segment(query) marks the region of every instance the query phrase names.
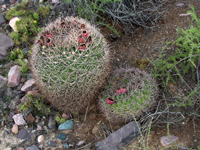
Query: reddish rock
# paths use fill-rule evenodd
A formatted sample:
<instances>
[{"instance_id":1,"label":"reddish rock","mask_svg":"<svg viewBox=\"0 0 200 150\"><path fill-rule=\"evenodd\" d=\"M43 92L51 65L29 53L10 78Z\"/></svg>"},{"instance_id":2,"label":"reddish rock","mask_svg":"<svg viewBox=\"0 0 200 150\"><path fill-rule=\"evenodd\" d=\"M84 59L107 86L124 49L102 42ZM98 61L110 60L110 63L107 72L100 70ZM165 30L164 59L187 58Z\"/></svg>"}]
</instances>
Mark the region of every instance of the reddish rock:
<instances>
[{"instance_id":1,"label":"reddish rock","mask_svg":"<svg viewBox=\"0 0 200 150\"><path fill-rule=\"evenodd\" d=\"M27 79L22 77L20 82L25 82L26 80Z\"/></svg>"},{"instance_id":2,"label":"reddish rock","mask_svg":"<svg viewBox=\"0 0 200 150\"><path fill-rule=\"evenodd\" d=\"M21 102L24 103L27 101L28 101L28 99L27 94L21 98Z\"/></svg>"},{"instance_id":3,"label":"reddish rock","mask_svg":"<svg viewBox=\"0 0 200 150\"><path fill-rule=\"evenodd\" d=\"M19 85L21 74L21 69L20 71L21 67L17 65L16 65L12 67L11 67L8 74L8 86L13 87L15 87Z\"/></svg>"},{"instance_id":4,"label":"reddish rock","mask_svg":"<svg viewBox=\"0 0 200 150\"><path fill-rule=\"evenodd\" d=\"M14 4L15 2L15 0L11 1L11 4Z\"/></svg>"},{"instance_id":5,"label":"reddish rock","mask_svg":"<svg viewBox=\"0 0 200 150\"><path fill-rule=\"evenodd\" d=\"M69 115L68 115L64 113L62 115L63 120L64 119L69 119L70 118Z\"/></svg>"},{"instance_id":6,"label":"reddish rock","mask_svg":"<svg viewBox=\"0 0 200 150\"><path fill-rule=\"evenodd\" d=\"M25 150L25 148L21 147L16 150Z\"/></svg>"},{"instance_id":7,"label":"reddish rock","mask_svg":"<svg viewBox=\"0 0 200 150\"><path fill-rule=\"evenodd\" d=\"M21 90L27 92L25 91L29 91L35 83L35 80L33 79L31 79L27 81L26 82L22 87Z\"/></svg>"},{"instance_id":8,"label":"reddish rock","mask_svg":"<svg viewBox=\"0 0 200 150\"><path fill-rule=\"evenodd\" d=\"M12 128L12 132L15 134L19 133L18 132L18 125L16 124L14 124Z\"/></svg>"},{"instance_id":9,"label":"reddish rock","mask_svg":"<svg viewBox=\"0 0 200 150\"><path fill-rule=\"evenodd\" d=\"M35 119L31 113L27 116L27 120L31 122L32 124Z\"/></svg>"}]
</instances>

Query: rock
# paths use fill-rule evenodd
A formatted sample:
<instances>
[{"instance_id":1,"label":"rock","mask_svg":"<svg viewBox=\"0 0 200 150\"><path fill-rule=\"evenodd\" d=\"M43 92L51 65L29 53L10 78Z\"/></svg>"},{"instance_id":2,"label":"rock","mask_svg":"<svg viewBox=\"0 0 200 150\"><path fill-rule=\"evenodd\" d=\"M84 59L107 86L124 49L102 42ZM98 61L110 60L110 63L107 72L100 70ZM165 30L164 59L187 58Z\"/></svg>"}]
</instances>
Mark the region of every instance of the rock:
<instances>
[{"instance_id":1,"label":"rock","mask_svg":"<svg viewBox=\"0 0 200 150\"><path fill-rule=\"evenodd\" d=\"M42 127L41 126L37 124L37 129L35 130L42 130Z\"/></svg>"},{"instance_id":2,"label":"rock","mask_svg":"<svg viewBox=\"0 0 200 150\"><path fill-rule=\"evenodd\" d=\"M26 80L27 79L22 77L20 81L21 82L25 82Z\"/></svg>"},{"instance_id":3,"label":"rock","mask_svg":"<svg viewBox=\"0 0 200 150\"><path fill-rule=\"evenodd\" d=\"M52 0L52 3L59 3L59 0Z\"/></svg>"},{"instance_id":4,"label":"rock","mask_svg":"<svg viewBox=\"0 0 200 150\"><path fill-rule=\"evenodd\" d=\"M26 123L24 119L23 118L22 114L20 113L13 116L13 117L15 124L20 125L25 125Z\"/></svg>"},{"instance_id":5,"label":"rock","mask_svg":"<svg viewBox=\"0 0 200 150\"><path fill-rule=\"evenodd\" d=\"M25 150L25 148L21 147L16 150Z\"/></svg>"},{"instance_id":6,"label":"rock","mask_svg":"<svg viewBox=\"0 0 200 150\"><path fill-rule=\"evenodd\" d=\"M27 136L30 136L27 130L25 129L21 129L18 134L17 138L21 139L25 139L29 137Z\"/></svg>"},{"instance_id":7,"label":"rock","mask_svg":"<svg viewBox=\"0 0 200 150\"><path fill-rule=\"evenodd\" d=\"M0 25L4 23L6 23L6 22L3 15L0 15Z\"/></svg>"},{"instance_id":8,"label":"rock","mask_svg":"<svg viewBox=\"0 0 200 150\"><path fill-rule=\"evenodd\" d=\"M16 25L15 26L16 21L17 21L21 20L17 17L14 17L10 19L9 24L12 28L14 31L14 32L18 32Z\"/></svg>"},{"instance_id":9,"label":"rock","mask_svg":"<svg viewBox=\"0 0 200 150\"><path fill-rule=\"evenodd\" d=\"M62 115L63 120L64 119L69 119L70 118L69 115L68 115L64 113Z\"/></svg>"},{"instance_id":10,"label":"rock","mask_svg":"<svg viewBox=\"0 0 200 150\"><path fill-rule=\"evenodd\" d=\"M7 53L7 49L11 46L15 45L14 44L13 40L8 36L2 33L0 33L0 38L1 36L0 41L0 56L2 56L2 58L0 60L6 58Z\"/></svg>"},{"instance_id":11,"label":"rock","mask_svg":"<svg viewBox=\"0 0 200 150\"><path fill-rule=\"evenodd\" d=\"M56 147L56 142L54 141L50 141L46 144L50 147Z\"/></svg>"},{"instance_id":12,"label":"rock","mask_svg":"<svg viewBox=\"0 0 200 150\"><path fill-rule=\"evenodd\" d=\"M22 86L21 91L24 91L25 92L30 90L35 83L35 80L33 79L29 79L31 80L26 81L24 85Z\"/></svg>"},{"instance_id":13,"label":"rock","mask_svg":"<svg viewBox=\"0 0 200 150\"><path fill-rule=\"evenodd\" d=\"M69 120L59 125L58 130L65 130L72 129L72 128L74 124L72 120Z\"/></svg>"},{"instance_id":14,"label":"rock","mask_svg":"<svg viewBox=\"0 0 200 150\"><path fill-rule=\"evenodd\" d=\"M21 67L17 65L16 65L12 67L11 67L9 72L8 75L8 85L11 87L15 87L19 85L21 74L21 69L20 71Z\"/></svg>"},{"instance_id":15,"label":"rock","mask_svg":"<svg viewBox=\"0 0 200 150\"><path fill-rule=\"evenodd\" d=\"M44 139L44 135L40 135L40 137L39 135L37 140L39 143L43 141Z\"/></svg>"},{"instance_id":16,"label":"rock","mask_svg":"<svg viewBox=\"0 0 200 150\"><path fill-rule=\"evenodd\" d=\"M56 124L55 121L51 115L49 118L48 125L48 127L51 129L55 129L56 128Z\"/></svg>"},{"instance_id":17,"label":"rock","mask_svg":"<svg viewBox=\"0 0 200 150\"><path fill-rule=\"evenodd\" d=\"M57 138L63 141L67 138L66 134L62 133L61 133L59 134L58 134Z\"/></svg>"},{"instance_id":18,"label":"rock","mask_svg":"<svg viewBox=\"0 0 200 150\"><path fill-rule=\"evenodd\" d=\"M101 131L101 126L98 124L96 124L92 130L92 132L94 135L99 134L100 129Z\"/></svg>"},{"instance_id":19,"label":"rock","mask_svg":"<svg viewBox=\"0 0 200 150\"><path fill-rule=\"evenodd\" d=\"M28 53L29 48L28 50L28 48L24 48L22 51L24 56L26 56Z\"/></svg>"},{"instance_id":20,"label":"rock","mask_svg":"<svg viewBox=\"0 0 200 150\"><path fill-rule=\"evenodd\" d=\"M20 103L26 103L24 102L28 101L28 99L27 94L23 96L20 101L22 102Z\"/></svg>"},{"instance_id":21,"label":"rock","mask_svg":"<svg viewBox=\"0 0 200 150\"><path fill-rule=\"evenodd\" d=\"M39 150L39 149L36 145L32 145L32 146L26 148L25 150Z\"/></svg>"},{"instance_id":22,"label":"rock","mask_svg":"<svg viewBox=\"0 0 200 150\"><path fill-rule=\"evenodd\" d=\"M13 150L10 148L5 148L7 149L3 149L6 150Z\"/></svg>"},{"instance_id":23,"label":"rock","mask_svg":"<svg viewBox=\"0 0 200 150\"><path fill-rule=\"evenodd\" d=\"M178 137L171 135L168 137L169 136L164 136L160 138L160 140L161 144L165 147L176 141L178 138Z\"/></svg>"},{"instance_id":24,"label":"rock","mask_svg":"<svg viewBox=\"0 0 200 150\"><path fill-rule=\"evenodd\" d=\"M68 148L69 148L69 147L68 143L63 143L63 147Z\"/></svg>"},{"instance_id":25,"label":"rock","mask_svg":"<svg viewBox=\"0 0 200 150\"><path fill-rule=\"evenodd\" d=\"M12 128L12 132L15 134L19 133L18 132L18 125L16 124L14 124Z\"/></svg>"},{"instance_id":26,"label":"rock","mask_svg":"<svg viewBox=\"0 0 200 150\"><path fill-rule=\"evenodd\" d=\"M31 113L29 113L28 117L27 115L27 120L31 122L32 124L35 119Z\"/></svg>"}]
</instances>

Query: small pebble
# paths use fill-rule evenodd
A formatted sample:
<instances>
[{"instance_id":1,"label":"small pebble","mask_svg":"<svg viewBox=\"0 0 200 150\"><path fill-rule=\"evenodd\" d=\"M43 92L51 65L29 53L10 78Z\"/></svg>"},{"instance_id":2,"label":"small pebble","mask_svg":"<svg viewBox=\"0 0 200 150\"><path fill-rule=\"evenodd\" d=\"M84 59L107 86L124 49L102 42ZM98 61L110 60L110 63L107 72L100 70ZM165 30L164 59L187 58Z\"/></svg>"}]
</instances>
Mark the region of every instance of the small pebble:
<instances>
[{"instance_id":1,"label":"small pebble","mask_svg":"<svg viewBox=\"0 0 200 150\"><path fill-rule=\"evenodd\" d=\"M57 138L63 141L67 138L66 134L62 133L61 133L59 134L58 134Z\"/></svg>"}]
</instances>

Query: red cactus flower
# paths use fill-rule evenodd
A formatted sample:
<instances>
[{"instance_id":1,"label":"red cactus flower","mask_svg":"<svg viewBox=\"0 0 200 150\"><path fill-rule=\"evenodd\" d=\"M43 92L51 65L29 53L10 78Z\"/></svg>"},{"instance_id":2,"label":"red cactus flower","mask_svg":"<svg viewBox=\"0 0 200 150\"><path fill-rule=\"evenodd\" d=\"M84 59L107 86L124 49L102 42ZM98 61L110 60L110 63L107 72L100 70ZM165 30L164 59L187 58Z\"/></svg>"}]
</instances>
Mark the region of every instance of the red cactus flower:
<instances>
[{"instance_id":1,"label":"red cactus flower","mask_svg":"<svg viewBox=\"0 0 200 150\"><path fill-rule=\"evenodd\" d=\"M114 99L110 98L107 98L106 102L108 103L106 104L111 104L111 106L114 102Z\"/></svg>"},{"instance_id":2,"label":"red cactus flower","mask_svg":"<svg viewBox=\"0 0 200 150\"><path fill-rule=\"evenodd\" d=\"M121 94L121 89L117 89L116 92L116 93Z\"/></svg>"},{"instance_id":3,"label":"red cactus flower","mask_svg":"<svg viewBox=\"0 0 200 150\"><path fill-rule=\"evenodd\" d=\"M81 29L85 29L85 24L81 24Z\"/></svg>"},{"instance_id":4,"label":"red cactus flower","mask_svg":"<svg viewBox=\"0 0 200 150\"><path fill-rule=\"evenodd\" d=\"M48 38L52 38L52 33L50 33L48 34L44 35Z\"/></svg>"},{"instance_id":5,"label":"red cactus flower","mask_svg":"<svg viewBox=\"0 0 200 150\"><path fill-rule=\"evenodd\" d=\"M84 38L86 38L87 37L89 33L88 34L88 30L82 30L82 33L81 33Z\"/></svg>"},{"instance_id":6,"label":"red cactus flower","mask_svg":"<svg viewBox=\"0 0 200 150\"><path fill-rule=\"evenodd\" d=\"M126 93L126 88L122 88L121 93L122 91L122 94Z\"/></svg>"},{"instance_id":7,"label":"red cactus flower","mask_svg":"<svg viewBox=\"0 0 200 150\"><path fill-rule=\"evenodd\" d=\"M85 43L85 38L81 37L78 37L78 42L81 43Z\"/></svg>"},{"instance_id":8,"label":"red cactus flower","mask_svg":"<svg viewBox=\"0 0 200 150\"><path fill-rule=\"evenodd\" d=\"M79 46L79 50L83 50L87 47L85 46L87 45L83 44Z\"/></svg>"}]
</instances>

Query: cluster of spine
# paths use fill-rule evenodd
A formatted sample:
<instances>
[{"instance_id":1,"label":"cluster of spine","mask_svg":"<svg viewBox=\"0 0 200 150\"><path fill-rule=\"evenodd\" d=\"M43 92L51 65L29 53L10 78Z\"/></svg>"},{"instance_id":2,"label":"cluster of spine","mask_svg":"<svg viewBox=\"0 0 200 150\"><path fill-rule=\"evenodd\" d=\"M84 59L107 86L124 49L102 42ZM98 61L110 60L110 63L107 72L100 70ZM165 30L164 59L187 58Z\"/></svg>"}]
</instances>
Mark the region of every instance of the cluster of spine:
<instances>
[{"instance_id":1,"label":"cluster of spine","mask_svg":"<svg viewBox=\"0 0 200 150\"><path fill-rule=\"evenodd\" d=\"M74 114L85 112L85 110L94 99L98 96L100 88L104 85L106 79L110 74L111 69L110 64L110 57L109 47L102 34L93 26L85 20L72 17L67 17L65 18L58 18L55 22L51 23L41 32L38 35L32 50L31 63L34 76L41 91L48 101L56 108L61 111L68 112Z\"/></svg>"},{"instance_id":2,"label":"cluster of spine","mask_svg":"<svg viewBox=\"0 0 200 150\"><path fill-rule=\"evenodd\" d=\"M158 89L156 83L156 82L147 72L134 68L120 68L116 70L115 70L110 78L109 77L108 85L103 91L101 94L98 105L99 105L100 110L104 113L107 119L114 123L120 123L132 120L141 116L144 112L148 112L156 102L156 99L158 95Z\"/></svg>"}]
</instances>

